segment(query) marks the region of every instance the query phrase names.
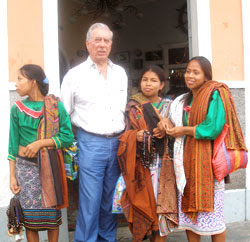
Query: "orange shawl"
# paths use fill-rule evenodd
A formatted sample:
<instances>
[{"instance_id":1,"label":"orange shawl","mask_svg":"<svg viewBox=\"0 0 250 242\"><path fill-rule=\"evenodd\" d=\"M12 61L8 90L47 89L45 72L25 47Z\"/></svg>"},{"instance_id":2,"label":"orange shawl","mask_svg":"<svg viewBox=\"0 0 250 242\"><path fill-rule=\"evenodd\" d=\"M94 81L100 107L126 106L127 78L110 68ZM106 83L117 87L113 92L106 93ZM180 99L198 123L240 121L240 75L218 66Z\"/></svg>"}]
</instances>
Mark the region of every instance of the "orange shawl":
<instances>
[{"instance_id":1,"label":"orange shawl","mask_svg":"<svg viewBox=\"0 0 250 242\"><path fill-rule=\"evenodd\" d=\"M162 176L168 176L159 184L158 203L156 206L150 171L148 168L144 168L141 163L140 156L137 152L137 146L136 135L138 131L143 129L148 130L148 127L145 121L142 110L142 106L134 101L140 101L141 104L149 100L145 100L137 94L133 101L129 102L127 112L129 108L129 125L131 125L133 129L127 131L119 137L120 143L117 155L122 174L126 184L126 189L123 193L121 203L124 214L128 222L130 230L133 235L133 241L142 241L144 238L159 230L157 213L164 214L173 228L178 223L177 214L177 207L176 188L173 164L167 157L166 153L163 155L160 181L163 179ZM139 119L134 118L137 115L142 115Z\"/></svg>"},{"instance_id":2,"label":"orange shawl","mask_svg":"<svg viewBox=\"0 0 250 242\"><path fill-rule=\"evenodd\" d=\"M184 196L182 200L182 211L190 217L195 222L197 217L197 212L210 212L214 211L214 187L213 174L211 162L212 154L212 142L209 140L197 140L191 136L187 136L184 149L184 166L187 183L184 192ZM225 111L226 121L230 128L225 140L226 148L233 149L246 149L243 136L232 96L229 89L225 84L214 81L207 81L198 91L194 97L191 109L189 115L189 126L196 126L205 120L210 101L211 95L214 90L218 90L224 106Z\"/></svg>"}]
</instances>

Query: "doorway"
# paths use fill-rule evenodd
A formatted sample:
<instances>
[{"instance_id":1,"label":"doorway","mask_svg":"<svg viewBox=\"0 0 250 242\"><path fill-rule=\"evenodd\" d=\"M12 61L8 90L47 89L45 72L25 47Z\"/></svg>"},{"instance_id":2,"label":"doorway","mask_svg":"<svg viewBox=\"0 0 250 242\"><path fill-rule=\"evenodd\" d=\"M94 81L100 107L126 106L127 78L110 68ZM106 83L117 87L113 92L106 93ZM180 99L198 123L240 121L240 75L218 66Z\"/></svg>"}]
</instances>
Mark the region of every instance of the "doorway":
<instances>
[{"instance_id":1,"label":"doorway","mask_svg":"<svg viewBox=\"0 0 250 242\"><path fill-rule=\"evenodd\" d=\"M189 56L189 49L187 0L147 0L121 1L119 2L130 3L133 7L127 13L125 9L128 5L124 4L123 8L115 9L123 15L123 20L117 23L115 14L106 12L94 19L93 17L95 13L90 11L90 8L84 7L83 1L79 0L58 0L59 24L59 42L60 56L61 82L67 70L77 65L86 59L88 55L85 45L86 33L90 25L96 22L102 22L107 24L114 33L112 49L110 59L116 64L123 66L126 71L129 80L128 91L128 96L137 92L139 79L144 66L151 64L157 65L164 69L166 76L166 85L165 94L170 91L176 96L186 91L183 75ZM73 198L68 209L69 225L69 229L74 229L77 210L77 181L75 182L69 182L69 188L70 198ZM120 224L124 221L120 216ZM101 2L98 0L89 2Z\"/></svg>"}]
</instances>

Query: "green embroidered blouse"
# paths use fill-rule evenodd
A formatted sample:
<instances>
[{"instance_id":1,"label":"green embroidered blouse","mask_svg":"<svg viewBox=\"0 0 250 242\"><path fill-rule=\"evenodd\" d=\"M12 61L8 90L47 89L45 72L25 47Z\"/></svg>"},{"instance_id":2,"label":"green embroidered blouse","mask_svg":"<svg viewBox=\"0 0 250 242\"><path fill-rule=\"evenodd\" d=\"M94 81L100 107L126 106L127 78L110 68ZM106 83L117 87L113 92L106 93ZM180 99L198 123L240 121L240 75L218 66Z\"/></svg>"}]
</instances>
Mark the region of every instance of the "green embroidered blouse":
<instances>
[{"instance_id":1,"label":"green embroidered blouse","mask_svg":"<svg viewBox=\"0 0 250 242\"><path fill-rule=\"evenodd\" d=\"M18 107L14 104L11 109L10 116L9 144L8 153L8 159L15 161L19 150L19 146L26 146L31 143L37 140L37 131L40 121L44 115L42 113L37 119L25 113L20 111ZM58 102L59 124L59 131L55 137L52 137L55 143L57 149L70 146L72 143L74 138L71 125L70 119L68 114L64 107L63 103L60 101ZM37 112L42 110L44 103L43 101L38 101L36 102L26 99L22 101L23 105L32 110Z\"/></svg>"},{"instance_id":2,"label":"green embroidered blouse","mask_svg":"<svg viewBox=\"0 0 250 242\"><path fill-rule=\"evenodd\" d=\"M203 122L196 126L195 133L195 139L202 139L213 140L217 138L222 131L225 124L225 112L223 104L218 91L217 90L212 94L212 98L209 105L208 112L206 118ZM186 126L188 122L188 116L186 111L184 114L184 125Z\"/></svg>"}]
</instances>

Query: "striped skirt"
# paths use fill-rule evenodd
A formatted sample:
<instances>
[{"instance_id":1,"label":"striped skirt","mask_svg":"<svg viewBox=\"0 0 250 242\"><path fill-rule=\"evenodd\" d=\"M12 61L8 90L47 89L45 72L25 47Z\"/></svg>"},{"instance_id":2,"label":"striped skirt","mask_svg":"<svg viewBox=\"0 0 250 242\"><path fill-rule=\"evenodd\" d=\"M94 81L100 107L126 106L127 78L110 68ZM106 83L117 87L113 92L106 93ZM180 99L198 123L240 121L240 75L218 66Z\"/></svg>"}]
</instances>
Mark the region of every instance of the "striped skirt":
<instances>
[{"instance_id":1,"label":"striped skirt","mask_svg":"<svg viewBox=\"0 0 250 242\"><path fill-rule=\"evenodd\" d=\"M21 204L23 210L24 216L24 226L29 229L40 231L40 230L57 229L60 224L62 224L61 215L61 211L54 208L43 208L41 198L42 190L40 180L39 169L36 163L33 163L22 158L17 158L16 161L16 169L15 167L16 176L19 186L21 186L21 190L16 196L19 200Z\"/></svg>"}]
</instances>

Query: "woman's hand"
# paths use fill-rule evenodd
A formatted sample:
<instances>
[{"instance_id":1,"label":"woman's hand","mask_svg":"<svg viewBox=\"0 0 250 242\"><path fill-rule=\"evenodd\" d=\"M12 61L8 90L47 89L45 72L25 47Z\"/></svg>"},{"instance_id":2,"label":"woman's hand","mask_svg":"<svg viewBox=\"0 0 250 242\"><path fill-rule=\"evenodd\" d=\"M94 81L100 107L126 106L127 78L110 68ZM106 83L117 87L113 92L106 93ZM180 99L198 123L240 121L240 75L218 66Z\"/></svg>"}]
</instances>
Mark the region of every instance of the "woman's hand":
<instances>
[{"instance_id":1,"label":"woman's hand","mask_svg":"<svg viewBox=\"0 0 250 242\"><path fill-rule=\"evenodd\" d=\"M166 130L166 133L171 136L176 138L181 137L185 135L193 136L194 131L195 127L192 127L187 126L183 127L174 127Z\"/></svg>"},{"instance_id":2,"label":"woman's hand","mask_svg":"<svg viewBox=\"0 0 250 242\"><path fill-rule=\"evenodd\" d=\"M161 130L163 129L159 129L158 127L153 129L153 133L154 137L158 138L159 139L163 138L164 136L165 138L166 133L165 129Z\"/></svg>"},{"instance_id":3,"label":"woman's hand","mask_svg":"<svg viewBox=\"0 0 250 242\"><path fill-rule=\"evenodd\" d=\"M16 194L20 192L21 188L18 184L15 176L11 175L13 176L10 176L10 189L14 195L15 194Z\"/></svg>"},{"instance_id":4,"label":"woman's hand","mask_svg":"<svg viewBox=\"0 0 250 242\"><path fill-rule=\"evenodd\" d=\"M161 122L158 122L157 127L159 130L164 130L164 131L173 127L173 125L171 121L167 118L163 118L159 121Z\"/></svg>"},{"instance_id":5,"label":"woman's hand","mask_svg":"<svg viewBox=\"0 0 250 242\"><path fill-rule=\"evenodd\" d=\"M139 132L138 130L136 137L138 142L143 142L144 140L144 130L140 130Z\"/></svg>"},{"instance_id":6,"label":"woman's hand","mask_svg":"<svg viewBox=\"0 0 250 242\"><path fill-rule=\"evenodd\" d=\"M33 158L37 156L38 151L42 148L41 140L36 140L38 141L35 141L26 146L23 153L24 153L25 156L29 158Z\"/></svg>"}]
</instances>

